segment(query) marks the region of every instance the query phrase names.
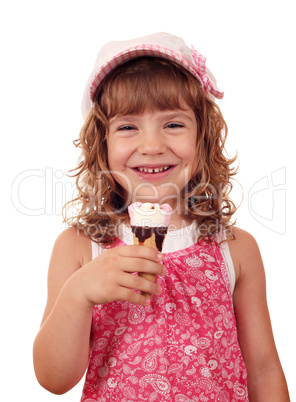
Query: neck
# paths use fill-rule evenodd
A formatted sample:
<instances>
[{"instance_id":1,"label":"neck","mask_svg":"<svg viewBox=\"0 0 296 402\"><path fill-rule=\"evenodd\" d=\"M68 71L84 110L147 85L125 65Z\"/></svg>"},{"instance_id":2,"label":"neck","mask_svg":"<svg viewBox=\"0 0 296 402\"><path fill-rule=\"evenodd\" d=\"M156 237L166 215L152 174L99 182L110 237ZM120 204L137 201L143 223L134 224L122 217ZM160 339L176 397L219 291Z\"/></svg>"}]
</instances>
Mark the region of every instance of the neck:
<instances>
[{"instance_id":1,"label":"neck","mask_svg":"<svg viewBox=\"0 0 296 402\"><path fill-rule=\"evenodd\" d=\"M180 229L189 225L193 222L192 218L188 215L180 215L176 213L173 213L171 217L169 227L169 231Z\"/></svg>"}]
</instances>

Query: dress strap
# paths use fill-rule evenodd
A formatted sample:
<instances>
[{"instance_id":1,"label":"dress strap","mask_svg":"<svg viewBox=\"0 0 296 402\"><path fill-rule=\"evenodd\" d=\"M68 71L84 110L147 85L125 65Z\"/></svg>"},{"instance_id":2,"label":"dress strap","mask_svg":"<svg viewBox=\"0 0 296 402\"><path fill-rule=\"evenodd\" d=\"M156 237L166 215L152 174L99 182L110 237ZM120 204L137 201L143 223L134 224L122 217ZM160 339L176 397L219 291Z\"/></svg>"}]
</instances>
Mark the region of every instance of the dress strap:
<instances>
[{"instance_id":1,"label":"dress strap","mask_svg":"<svg viewBox=\"0 0 296 402\"><path fill-rule=\"evenodd\" d=\"M234 289L236 280L235 276L235 272L232 258L230 252L229 248L228 243L226 240L225 230L221 230L217 235L217 239L218 243L222 242L219 246L225 263L230 283L231 294L232 293L233 294Z\"/></svg>"},{"instance_id":2,"label":"dress strap","mask_svg":"<svg viewBox=\"0 0 296 402\"><path fill-rule=\"evenodd\" d=\"M96 258L97 257L101 254L102 254L104 249L95 242L93 240L91 241L92 247L92 259Z\"/></svg>"}]
</instances>

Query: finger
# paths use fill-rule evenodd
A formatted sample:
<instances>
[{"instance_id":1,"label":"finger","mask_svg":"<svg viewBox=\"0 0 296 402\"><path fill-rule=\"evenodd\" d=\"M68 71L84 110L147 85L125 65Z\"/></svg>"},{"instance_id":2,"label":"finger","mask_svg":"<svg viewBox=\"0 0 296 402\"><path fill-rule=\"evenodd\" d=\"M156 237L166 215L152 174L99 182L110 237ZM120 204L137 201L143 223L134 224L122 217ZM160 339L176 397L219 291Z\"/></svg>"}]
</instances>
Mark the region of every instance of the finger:
<instances>
[{"instance_id":1,"label":"finger","mask_svg":"<svg viewBox=\"0 0 296 402\"><path fill-rule=\"evenodd\" d=\"M139 273L139 276L148 280L153 283L155 283L156 279L156 276L152 274L148 273ZM150 293L145 291L141 291L141 294L146 297L151 297L151 294Z\"/></svg>"},{"instance_id":2,"label":"finger","mask_svg":"<svg viewBox=\"0 0 296 402\"><path fill-rule=\"evenodd\" d=\"M132 273L136 272L147 273L155 275L159 275L164 276L167 272L166 268L163 264L154 262L153 261L141 258L133 258L129 257L122 260L120 266L120 270L126 272Z\"/></svg>"},{"instance_id":3,"label":"finger","mask_svg":"<svg viewBox=\"0 0 296 402\"><path fill-rule=\"evenodd\" d=\"M131 303L146 306L150 304L150 297L137 292L134 290L127 288L123 287L119 287L117 300L127 301Z\"/></svg>"},{"instance_id":4,"label":"finger","mask_svg":"<svg viewBox=\"0 0 296 402\"><path fill-rule=\"evenodd\" d=\"M149 247L136 245L131 245L129 246L125 246L118 248L118 251L119 255L123 256L127 256L137 258L135 257L152 260L159 262L163 260L163 254L159 251L155 249Z\"/></svg>"},{"instance_id":5,"label":"finger","mask_svg":"<svg viewBox=\"0 0 296 402\"><path fill-rule=\"evenodd\" d=\"M134 289L138 290L144 293L151 294L160 295L162 291L162 288L160 284L156 283L155 284L155 280L152 281L148 279L135 275L127 274L122 272L119 276L118 280L118 284L123 287L125 288Z\"/></svg>"}]
</instances>

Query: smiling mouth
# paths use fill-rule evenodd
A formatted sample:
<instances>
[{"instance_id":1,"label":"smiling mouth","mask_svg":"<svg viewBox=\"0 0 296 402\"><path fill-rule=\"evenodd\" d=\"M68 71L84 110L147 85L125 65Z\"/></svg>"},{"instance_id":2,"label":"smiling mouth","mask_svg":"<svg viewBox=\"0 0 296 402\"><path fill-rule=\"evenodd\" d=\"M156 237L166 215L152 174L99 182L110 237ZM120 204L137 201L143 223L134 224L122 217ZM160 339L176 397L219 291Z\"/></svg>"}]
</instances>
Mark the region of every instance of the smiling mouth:
<instances>
[{"instance_id":1,"label":"smiling mouth","mask_svg":"<svg viewBox=\"0 0 296 402\"><path fill-rule=\"evenodd\" d=\"M149 167L137 167L136 170L142 173L157 173L164 172L168 170L173 166L169 165L168 166L158 167L153 168Z\"/></svg>"}]
</instances>

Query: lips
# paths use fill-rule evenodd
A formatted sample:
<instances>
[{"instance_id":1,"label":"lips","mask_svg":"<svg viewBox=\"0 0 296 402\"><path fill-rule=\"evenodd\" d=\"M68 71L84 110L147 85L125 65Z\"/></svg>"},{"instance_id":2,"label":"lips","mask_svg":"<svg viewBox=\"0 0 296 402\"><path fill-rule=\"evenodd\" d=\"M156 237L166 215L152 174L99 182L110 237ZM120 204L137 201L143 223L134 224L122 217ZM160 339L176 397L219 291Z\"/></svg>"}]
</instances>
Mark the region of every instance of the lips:
<instances>
[{"instance_id":1,"label":"lips","mask_svg":"<svg viewBox=\"0 0 296 402\"><path fill-rule=\"evenodd\" d=\"M159 165L155 166L149 165L150 166L145 165L147 166L142 166L134 167L133 169L137 175L141 177L142 179L151 180L156 180L164 178L170 174L170 172L176 167L173 165Z\"/></svg>"}]
</instances>

